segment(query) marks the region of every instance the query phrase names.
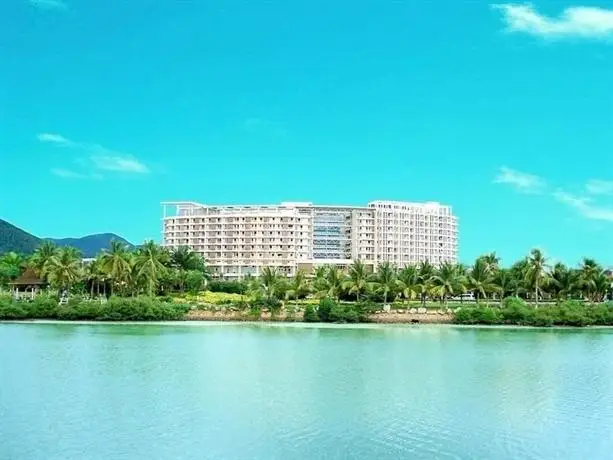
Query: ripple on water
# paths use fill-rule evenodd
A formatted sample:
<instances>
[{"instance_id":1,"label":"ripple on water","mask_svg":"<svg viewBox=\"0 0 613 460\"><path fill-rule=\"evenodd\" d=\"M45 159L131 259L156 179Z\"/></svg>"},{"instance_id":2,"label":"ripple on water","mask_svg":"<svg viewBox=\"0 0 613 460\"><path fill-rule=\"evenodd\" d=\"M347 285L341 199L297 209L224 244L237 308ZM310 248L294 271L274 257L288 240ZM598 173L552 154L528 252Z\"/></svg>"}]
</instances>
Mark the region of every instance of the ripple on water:
<instances>
[{"instance_id":1,"label":"ripple on water","mask_svg":"<svg viewBox=\"0 0 613 460\"><path fill-rule=\"evenodd\" d=\"M223 324L200 327L98 326L0 325L0 434L0 458L36 460L70 460L83 458L129 460L241 458L262 459L492 459L608 459L613 448L613 363L613 334L464 328L290 328Z\"/></svg>"}]
</instances>

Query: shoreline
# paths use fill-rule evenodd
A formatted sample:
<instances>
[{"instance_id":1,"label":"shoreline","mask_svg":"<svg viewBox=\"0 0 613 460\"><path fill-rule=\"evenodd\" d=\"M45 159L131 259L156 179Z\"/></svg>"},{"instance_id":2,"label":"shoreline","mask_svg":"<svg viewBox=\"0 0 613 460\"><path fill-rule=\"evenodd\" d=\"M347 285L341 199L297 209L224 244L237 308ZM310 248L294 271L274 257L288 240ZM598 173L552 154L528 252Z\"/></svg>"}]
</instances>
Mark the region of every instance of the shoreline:
<instances>
[{"instance_id":1,"label":"shoreline","mask_svg":"<svg viewBox=\"0 0 613 460\"><path fill-rule=\"evenodd\" d=\"M554 326L548 327L513 325L506 324L500 325L482 325L476 324L472 325L448 323L404 323L382 322L356 323L311 323L299 321L290 322L286 321L248 320L199 320L157 321L103 321L75 320L34 319L30 320L0 320L0 327L4 324L39 325L56 325L99 326L103 325L116 326L163 326L170 327L174 326L191 327L244 326L256 326L266 328L294 328L317 329L450 329L522 330L549 331L558 331L562 330L573 331L583 331L604 330L613 332L613 326L586 326L582 327L564 326Z\"/></svg>"}]
</instances>

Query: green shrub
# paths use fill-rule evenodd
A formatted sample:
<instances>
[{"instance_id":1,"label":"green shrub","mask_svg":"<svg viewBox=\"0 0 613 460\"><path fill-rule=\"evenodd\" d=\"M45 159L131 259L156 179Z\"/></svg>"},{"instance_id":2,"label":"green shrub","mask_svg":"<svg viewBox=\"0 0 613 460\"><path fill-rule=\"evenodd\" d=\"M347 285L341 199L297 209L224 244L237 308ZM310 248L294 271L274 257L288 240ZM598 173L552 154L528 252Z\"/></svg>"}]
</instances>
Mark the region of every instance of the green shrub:
<instances>
[{"instance_id":1,"label":"green shrub","mask_svg":"<svg viewBox=\"0 0 613 460\"><path fill-rule=\"evenodd\" d=\"M319 321L324 322L330 322L330 314L332 310L336 305L336 302L329 298L324 298L320 300L317 312L318 312Z\"/></svg>"},{"instance_id":2,"label":"green shrub","mask_svg":"<svg viewBox=\"0 0 613 460\"><path fill-rule=\"evenodd\" d=\"M549 308L541 308L533 311L532 320L530 325L538 327L550 327L554 325L554 316L552 310Z\"/></svg>"},{"instance_id":3,"label":"green shrub","mask_svg":"<svg viewBox=\"0 0 613 460\"><path fill-rule=\"evenodd\" d=\"M310 304L308 304L305 308L303 318L304 322L309 322L313 323L319 321L319 316L314 306Z\"/></svg>"},{"instance_id":4,"label":"green shrub","mask_svg":"<svg viewBox=\"0 0 613 460\"><path fill-rule=\"evenodd\" d=\"M462 308L455 313L455 322L461 324L481 324L485 325L502 324L503 318L501 311L497 308L477 306L479 307L474 307Z\"/></svg>"},{"instance_id":5,"label":"green shrub","mask_svg":"<svg viewBox=\"0 0 613 460\"><path fill-rule=\"evenodd\" d=\"M247 315L248 319L253 320L253 321L260 320L261 318L262 309L258 306L252 305L248 311Z\"/></svg>"},{"instance_id":6,"label":"green shrub","mask_svg":"<svg viewBox=\"0 0 613 460\"><path fill-rule=\"evenodd\" d=\"M358 313L355 309L354 307L346 307L344 314L344 321L348 323L356 323L360 321L360 317Z\"/></svg>"},{"instance_id":7,"label":"green shrub","mask_svg":"<svg viewBox=\"0 0 613 460\"><path fill-rule=\"evenodd\" d=\"M613 325L613 306L610 302L606 304L596 305L590 308L588 311L594 325Z\"/></svg>"},{"instance_id":8,"label":"green shrub","mask_svg":"<svg viewBox=\"0 0 613 460\"><path fill-rule=\"evenodd\" d=\"M586 326L592 323L592 318L588 315L587 310L589 307L583 303L578 301L565 301L560 306L553 309L554 323L556 325L560 325L580 327Z\"/></svg>"},{"instance_id":9,"label":"green shrub","mask_svg":"<svg viewBox=\"0 0 613 460\"><path fill-rule=\"evenodd\" d=\"M345 322L345 307L340 304L334 303L329 312L327 320L330 322L340 323L338 322Z\"/></svg>"},{"instance_id":10,"label":"green shrub","mask_svg":"<svg viewBox=\"0 0 613 460\"><path fill-rule=\"evenodd\" d=\"M461 308L455 312L454 317L454 322L458 324L474 324L474 322L472 312L472 308Z\"/></svg>"},{"instance_id":11,"label":"green shrub","mask_svg":"<svg viewBox=\"0 0 613 460\"><path fill-rule=\"evenodd\" d=\"M28 312L23 306L21 302L14 302L10 297L6 297L2 296L4 297L0 297L0 320L20 320L28 318Z\"/></svg>"},{"instance_id":12,"label":"green shrub","mask_svg":"<svg viewBox=\"0 0 613 460\"><path fill-rule=\"evenodd\" d=\"M505 298L503 302L503 307L500 312L501 313L503 322L507 324L526 325L533 323L534 309L528 306L524 300L516 297Z\"/></svg>"},{"instance_id":13,"label":"green shrub","mask_svg":"<svg viewBox=\"0 0 613 460\"><path fill-rule=\"evenodd\" d=\"M245 282L237 281L211 280L208 284L207 289L212 292L218 292L234 294L246 294L247 286Z\"/></svg>"}]
</instances>

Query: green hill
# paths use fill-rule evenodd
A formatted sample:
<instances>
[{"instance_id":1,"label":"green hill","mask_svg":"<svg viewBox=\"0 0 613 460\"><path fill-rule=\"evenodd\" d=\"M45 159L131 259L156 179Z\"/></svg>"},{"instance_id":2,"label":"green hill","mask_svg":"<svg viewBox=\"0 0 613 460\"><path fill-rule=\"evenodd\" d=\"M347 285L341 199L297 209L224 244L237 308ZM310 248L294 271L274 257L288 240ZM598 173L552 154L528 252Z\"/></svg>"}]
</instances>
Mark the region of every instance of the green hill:
<instances>
[{"instance_id":1,"label":"green hill","mask_svg":"<svg viewBox=\"0 0 613 460\"><path fill-rule=\"evenodd\" d=\"M0 253L12 251L19 253L28 254L32 253L41 244L41 239L5 221L0 218Z\"/></svg>"},{"instance_id":2,"label":"green hill","mask_svg":"<svg viewBox=\"0 0 613 460\"><path fill-rule=\"evenodd\" d=\"M0 219L0 253L8 252L12 251L24 254L32 254L44 239L35 236L15 226L4 220ZM62 239L44 238L53 242L59 246L72 246L78 249L83 253L83 257L95 257L101 250L109 247L111 241L116 240L120 241L129 246L133 245L116 234L110 233L89 235L79 238L66 238Z\"/></svg>"}]
</instances>

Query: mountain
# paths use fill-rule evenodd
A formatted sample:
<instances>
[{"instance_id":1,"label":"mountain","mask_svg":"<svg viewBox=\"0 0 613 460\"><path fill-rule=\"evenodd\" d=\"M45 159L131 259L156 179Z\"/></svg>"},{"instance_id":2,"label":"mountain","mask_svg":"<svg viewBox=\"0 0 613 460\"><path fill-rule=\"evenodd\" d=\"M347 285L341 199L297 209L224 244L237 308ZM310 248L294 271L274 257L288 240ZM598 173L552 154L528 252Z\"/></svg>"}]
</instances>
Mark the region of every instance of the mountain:
<instances>
[{"instance_id":1,"label":"mountain","mask_svg":"<svg viewBox=\"0 0 613 460\"><path fill-rule=\"evenodd\" d=\"M133 245L116 234L108 233L89 235L79 238L65 238L61 239L47 238L39 238L15 226L4 220L0 219L0 253L12 251L24 254L32 254L44 239L52 241L59 246L72 246L78 249L83 253L83 257L95 257L101 250L109 247L112 240L117 240L128 246L133 247Z\"/></svg>"},{"instance_id":2,"label":"mountain","mask_svg":"<svg viewBox=\"0 0 613 460\"><path fill-rule=\"evenodd\" d=\"M0 253L12 251L19 253L30 254L40 245L41 239L15 226L4 220L0 219Z\"/></svg>"},{"instance_id":3,"label":"mountain","mask_svg":"<svg viewBox=\"0 0 613 460\"><path fill-rule=\"evenodd\" d=\"M79 238L65 238L61 239L45 238L45 239L53 242L58 246L71 246L80 250L85 258L94 257L103 249L108 248L113 240L119 241L131 248L133 245L118 235L111 233L89 235Z\"/></svg>"}]
</instances>

